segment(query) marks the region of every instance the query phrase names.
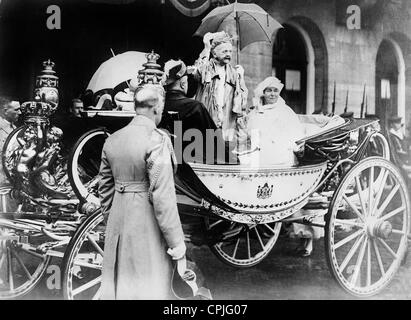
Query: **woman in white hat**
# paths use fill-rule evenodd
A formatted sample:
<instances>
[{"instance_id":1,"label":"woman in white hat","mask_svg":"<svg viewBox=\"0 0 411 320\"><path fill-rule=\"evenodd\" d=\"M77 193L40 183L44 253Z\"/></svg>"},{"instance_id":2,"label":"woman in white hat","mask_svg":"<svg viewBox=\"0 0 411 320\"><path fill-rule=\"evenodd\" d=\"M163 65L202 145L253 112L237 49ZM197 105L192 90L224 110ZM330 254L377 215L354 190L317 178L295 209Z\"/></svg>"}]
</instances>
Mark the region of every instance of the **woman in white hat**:
<instances>
[{"instance_id":1,"label":"woman in white hat","mask_svg":"<svg viewBox=\"0 0 411 320\"><path fill-rule=\"evenodd\" d=\"M275 77L268 77L257 86L254 92L254 98L253 102L255 109L250 113L247 128L251 142L251 146L252 150L259 149L259 152L253 152L254 162L260 166L275 165L279 165L287 167L293 166L298 164L294 152L297 146L295 142L304 137L304 128L295 112L288 106L280 95L283 85L280 80ZM296 250L299 255L308 257L313 249L313 239L319 239L322 235L322 229L314 227L293 223L290 232L291 237L300 238L300 243ZM295 215L305 215L306 211L302 210ZM258 161L254 160L257 153Z\"/></svg>"},{"instance_id":2,"label":"woman in white hat","mask_svg":"<svg viewBox=\"0 0 411 320\"><path fill-rule=\"evenodd\" d=\"M280 80L275 77L268 77L259 84L255 90L253 102L255 109L249 114L247 126L248 135L250 139L252 151L258 149L258 166L264 166L271 165L292 166L297 164L297 160L294 153L296 146L295 142L303 137L304 134L303 127L294 111L288 106L280 95L283 85Z\"/></svg>"}]
</instances>

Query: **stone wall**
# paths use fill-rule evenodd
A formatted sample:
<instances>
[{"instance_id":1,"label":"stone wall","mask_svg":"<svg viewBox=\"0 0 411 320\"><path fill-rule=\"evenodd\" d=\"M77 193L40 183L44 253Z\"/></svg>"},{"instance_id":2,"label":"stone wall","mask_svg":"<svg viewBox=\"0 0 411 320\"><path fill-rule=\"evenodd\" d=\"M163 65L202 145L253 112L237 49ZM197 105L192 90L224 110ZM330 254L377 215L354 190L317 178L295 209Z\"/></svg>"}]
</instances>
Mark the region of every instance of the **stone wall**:
<instances>
[{"instance_id":1,"label":"stone wall","mask_svg":"<svg viewBox=\"0 0 411 320\"><path fill-rule=\"evenodd\" d=\"M378 49L382 41L389 38L397 42L401 49L405 62L405 112L407 124L411 121L411 44L410 36L411 32L410 14L411 10L411 1L390 1L386 0L380 5L379 0L369 1L360 1L360 5L367 3L369 9L370 3L375 4L374 11L368 11L364 6L360 13L364 25L358 30L350 30L343 24L337 22L336 7L336 1L324 0L264 0L256 2L282 24L292 21L299 24L309 35L316 54L315 66L316 70L315 101L315 108L323 108L330 111L333 98L334 80L336 84L336 113L342 113L345 106L347 91L349 92L348 109L359 117L364 88L366 84L366 89L369 113L375 113L375 94L376 60ZM257 83L271 74L272 66L272 45L268 43L255 43L243 49L240 56L240 61L246 72L246 81L251 94ZM323 44L325 56L321 56L319 48ZM364 21L374 13L372 22ZM325 86L323 91L323 80Z\"/></svg>"}]
</instances>

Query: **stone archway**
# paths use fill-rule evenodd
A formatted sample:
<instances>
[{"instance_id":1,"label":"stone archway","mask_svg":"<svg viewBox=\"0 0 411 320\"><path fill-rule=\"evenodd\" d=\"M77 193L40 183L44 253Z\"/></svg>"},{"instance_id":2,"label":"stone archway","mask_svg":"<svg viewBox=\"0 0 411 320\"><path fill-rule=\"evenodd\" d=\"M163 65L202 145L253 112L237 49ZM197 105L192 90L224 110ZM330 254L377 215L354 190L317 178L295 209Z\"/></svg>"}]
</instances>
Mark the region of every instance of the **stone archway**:
<instances>
[{"instance_id":1,"label":"stone archway","mask_svg":"<svg viewBox=\"0 0 411 320\"><path fill-rule=\"evenodd\" d=\"M328 101L328 55L326 45L322 33L316 24L306 17L294 17L283 23L285 35L288 34L301 43L305 53L297 55L297 61L292 62L289 66L295 65L301 78L300 84L302 87L302 93L300 94L301 104L297 112L309 114L327 109ZM283 61L274 61L278 56L273 51L273 67L279 66ZM283 81L288 82L284 75L284 71L282 71L280 77L284 77ZM291 75L297 75L291 67ZM274 44L274 51L276 50Z\"/></svg>"},{"instance_id":2,"label":"stone archway","mask_svg":"<svg viewBox=\"0 0 411 320\"><path fill-rule=\"evenodd\" d=\"M410 56L411 50L411 41L404 35L396 33L392 33L381 41L376 58L376 72L375 76L376 92L376 114L383 120L392 115L396 115L402 117L406 125L410 120L410 115L406 113L406 103L411 101L411 96L409 92L411 88L411 77L405 76L411 72L411 60Z\"/></svg>"}]
</instances>

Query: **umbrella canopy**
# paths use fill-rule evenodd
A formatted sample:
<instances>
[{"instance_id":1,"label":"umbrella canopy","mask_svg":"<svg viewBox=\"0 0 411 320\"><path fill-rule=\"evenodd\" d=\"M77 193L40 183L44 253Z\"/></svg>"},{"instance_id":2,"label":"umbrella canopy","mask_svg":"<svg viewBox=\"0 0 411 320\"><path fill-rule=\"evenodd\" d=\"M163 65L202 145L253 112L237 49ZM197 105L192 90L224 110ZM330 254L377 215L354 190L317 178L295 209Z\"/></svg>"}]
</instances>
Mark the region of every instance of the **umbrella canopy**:
<instances>
[{"instance_id":1,"label":"umbrella canopy","mask_svg":"<svg viewBox=\"0 0 411 320\"><path fill-rule=\"evenodd\" d=\"M135 51L129 51L117 55L102 63L94 74L87 87L94 92L104 89L111 89L123 82L137 77L139 70L143 68L143 63L147 62L146 53Z\"/></svg>"},{"instance_id":2,"label":"umbrella canopy","mask_svg":"<svg viewBox=\"0 0 411 320\"><path fill-rule=\"evenodd\" d=\"M208 32L215 32L219 31L221 25L225 22L231 20L236 23L237 34L238 38L239 48L242 49L248 45L255 42L266 41L271 42L272 35L277 30L283 26L271 17L266 11L256 4L247 4L235 2L229 5L218 7L213 10L203 19L201 24L194 35L203 36Z\"/></svg>"}]
</instances>

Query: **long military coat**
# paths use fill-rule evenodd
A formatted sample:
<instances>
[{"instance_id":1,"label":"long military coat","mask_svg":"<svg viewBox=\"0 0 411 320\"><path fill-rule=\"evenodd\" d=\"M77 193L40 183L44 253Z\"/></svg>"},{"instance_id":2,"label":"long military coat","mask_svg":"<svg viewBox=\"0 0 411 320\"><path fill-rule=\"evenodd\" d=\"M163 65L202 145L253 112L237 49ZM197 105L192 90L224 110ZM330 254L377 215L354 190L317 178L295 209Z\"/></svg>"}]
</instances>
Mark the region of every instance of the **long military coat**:
<instances>
[{"instance_id":1,"label":"long military coat","mask_svg":"<svg viewBox=\"0 0 411 320\"><path fill-rule=\"evenodd\" d=\"M107 222L102 279L102 299L171 299L170 285L172 270L171 258L166 252L168 248L173 248L182 243L184 237L177 208L173 176L173 152L169 137L155 127L155 123L145 116L138 115L124 128L116 132L108 138L103 148L100 171L101 179L99 190L102 209Z\"/></svg>"}]
</instances>

